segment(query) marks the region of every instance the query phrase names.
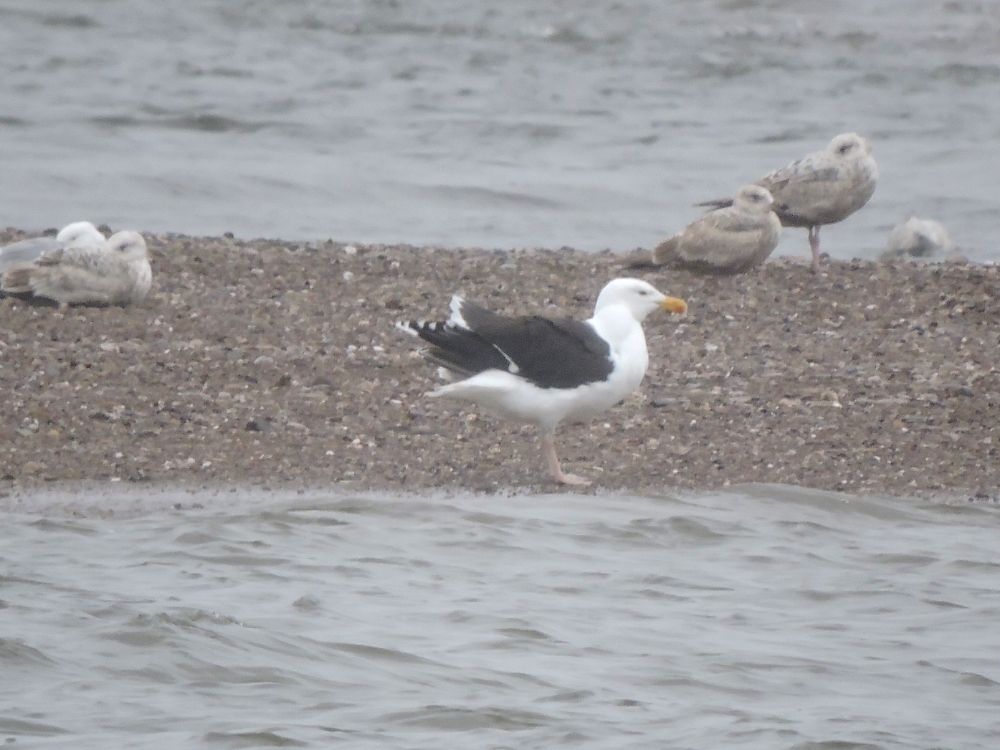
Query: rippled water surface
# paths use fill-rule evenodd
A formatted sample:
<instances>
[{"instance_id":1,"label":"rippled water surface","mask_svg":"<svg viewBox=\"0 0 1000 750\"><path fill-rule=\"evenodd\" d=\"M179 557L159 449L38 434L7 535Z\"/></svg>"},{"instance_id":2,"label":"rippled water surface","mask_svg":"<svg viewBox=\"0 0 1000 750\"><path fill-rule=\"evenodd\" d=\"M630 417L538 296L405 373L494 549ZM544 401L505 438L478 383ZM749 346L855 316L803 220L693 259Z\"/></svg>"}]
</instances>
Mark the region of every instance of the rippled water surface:
<instances>
[{"instance_id":1,"label":"rippled water surface","mask_svg":"<svg viewBox=\"0 0 1000 750\"><path fill-rule=\"evenodd\" d=\"M872 139L883 177L867 209L824 232L824 249L839 257L871 256L884 247L890 227L913 214L942 221L962 250L975 259L1000 260L996 176L1000 168L1000 17L996 2L918 0L904 3L725 0L694 2L395 0L267 0L0 0L0 224L41 229L84 217L145 230L259 236L514 247L535 246L625 250L655 243L698 215L693 202L716 197L827 143L835 133L856 130ZM778 252L806 254L804 231L787 231Z\"/></svg>"},{"instance_id":2,"label":"rippled water surface","mask_svg":"<svg viewBox=\"0 0 1000 750\"><path fill-rule=\"evenodd\" d=\"M223 493L148 498L91 494L82 505L120 509L116 517L74 516L29 496L0 526L0 734L13 747L129 748L278 746L376 748L791 748L815 750L862 748L995 748L1000 746L1000 517L993 509L865 499L780 487L749 486L728 492L679 498L618 495L425 496Z\"/></svg>"}]
</instances>

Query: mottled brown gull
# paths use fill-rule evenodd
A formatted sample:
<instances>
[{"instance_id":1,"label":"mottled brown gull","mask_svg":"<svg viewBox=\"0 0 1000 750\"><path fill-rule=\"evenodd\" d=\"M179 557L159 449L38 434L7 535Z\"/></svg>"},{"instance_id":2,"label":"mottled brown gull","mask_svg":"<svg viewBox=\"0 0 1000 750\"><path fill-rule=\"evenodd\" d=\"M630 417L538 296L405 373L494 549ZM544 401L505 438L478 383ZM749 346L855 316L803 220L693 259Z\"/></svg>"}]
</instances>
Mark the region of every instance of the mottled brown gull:
<instances>
[{"instance_id":1,"label":"mottled brown gull","mask_svg":"<svg viewBox=\"0 0 1000 750\"><path fill-rule=\"evenodd\" d=\"M764 262L777 245L781 228L780 220L771 210L773 199L768 190L756 185L743 186L736 194L732 205L710 211L656 247L651 254L651 263L711 274L731 274L742 273ZM643 265L641 260L633 265Z\"/></svg>"},{"instance_id":2,"label":"mottled brown gull","mask_svg":"<svg viewBox=\"0 0 1000 750\"><path fill-rule=\"evenodd\" d=\"M54 236L32 237L0 247L0 273L13 265L34 261L44 253L53 251L70 246L104 246L106 240L103 234L89 221L79 221L66 225Z\"/></svg>"},{"instance_id":3,"label":"mottled brown gull","mask_svg":"<svg viewBox=\"0 0 1000 750\"><path fill-rule=\"evenodd\" d=\"M835 137L824 151L814 152L757 180L757 184L769 190L774 199L773 209L784 226L808 228L813 270L819 271L819 231L821 226L839 222L863 207L874 193L878 178L878 169L867 140L854 133L844 133ZM726 206L732 204L732 198L706 202L698 205Z\"/></svg>"},{"instance_id":4,"label":"mottled brown gull","mask_svg":"<svg viewBox=\"0 0 1000 750\"><path fill-rule=\"evenodd\" d=\"M657 308L682 313L687 305L681 300L666 296L643 280L622 278L610 281L598 295L593 317L585 321L528 316L512 318L499 315L455 295L451 302L451 317L445 322L406 321L396 327L431 344L424 356L462 379L439 388L428 395L469 401L494 414L539 426L544 455L551 475L560 484L589 485L589 480L562 471L554 447L554 429L563 421L580 422L594 417L614 405L639 386L649 364L646 342L641 322Z\"/></svg>"},{"instance_id":5,"label":"mottled brown gull","mask_svg":"<svg viewBox=\"0 0 1000 750\"><path fill-rule=\"evenodd\" d=\"M132 231L121 231L109 238L104 246L94 245L70 245L45 252L32 261L14 264L0 273L0 291L10 294L24 294L52 300L62 305L127 305L142 302L150 289L152 277L145 241L139 233Z\"/></svg>"},{"instance_id":6,"label":"mottled brown gull","mask_svg":"<svg viewBox=\"0 0 1000 750\"><path fill-rule=\"evenodd\" d=\"M881 255L881 259L906 258L932 259L945 257L955 252L955 246L949 237L944 226L936 221L911 217L907 221L896 226L889 235L886 249Z\"/></svg>"}]
</instances>

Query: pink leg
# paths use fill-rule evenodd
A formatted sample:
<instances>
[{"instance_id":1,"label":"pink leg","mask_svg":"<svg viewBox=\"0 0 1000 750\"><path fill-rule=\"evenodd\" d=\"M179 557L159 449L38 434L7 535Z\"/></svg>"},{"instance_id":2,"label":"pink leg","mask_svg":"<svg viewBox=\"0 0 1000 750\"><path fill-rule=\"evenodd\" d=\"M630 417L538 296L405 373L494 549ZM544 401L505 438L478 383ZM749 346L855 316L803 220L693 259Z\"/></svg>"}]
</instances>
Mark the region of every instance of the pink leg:
<instances>
[{"instance_id":1,"label":"pink leg","mask_svg":"<svg viewBox=\"0 0 1000 750\"><path fill-rule=\"evenodd\" d=\"M812 254L812 269L814 273L819 273L820 269L819 252L819 236L820 226L813 226L809 228L808 233L809 242Z\"/></svg>"},{"instance_id":2,"label":"pink leg","mask_svg":"<svg viewBox=\"0 0 1000 750\"><path fill-rule=\"evenodd\" d=\"M582 477L570 474L564 474L561 469L555 450L553 433L549 431L544 431L541 436L542 449L552 477L558 482L564 484L580 486L590 486L592 482Z\"/></svg>"}]
</instances>

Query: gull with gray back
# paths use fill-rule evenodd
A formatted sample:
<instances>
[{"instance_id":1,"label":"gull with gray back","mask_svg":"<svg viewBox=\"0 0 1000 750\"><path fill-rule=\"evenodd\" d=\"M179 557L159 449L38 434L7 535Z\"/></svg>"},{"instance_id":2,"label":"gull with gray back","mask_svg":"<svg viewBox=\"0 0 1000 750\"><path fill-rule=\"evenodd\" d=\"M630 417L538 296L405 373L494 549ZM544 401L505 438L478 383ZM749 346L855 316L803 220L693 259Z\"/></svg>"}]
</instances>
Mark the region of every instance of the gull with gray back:
<instances>
[{"instance_id":1,"label":"gull with gray back","mask_svg":"<svg viewBox=\"0 0 1000 750\"><path fill-rule=\"evenodd\" d=\"M743 186L737 193L732 205L710 211L656 247L651 254L651 265L685 269L700 273L724 275L745 272L763 263L776 247L780 236L781 227L779 219L771 210L773 199L768 190L756 185ZM633 268L645 265L641 260L633 263Z\"/></svg>"},{"instance_id":2,"label":"gull with gray back","mask_svg":"<svg viewBox=\"0 0 1000 750\"><path fill-rule=\"evenodd\" d=\"M812 269L819 272L819 231L821 226L841 221L857 211L867 203L874 193L879 175L869 142L855 133L844 133L833 138L825 150L812 153L760 178L756 183L770 192L774 200L773 209L783 226L807 228L812 257ZM703 203L698 205L722 207L733 203L732 199L722 199Z\"/></svg>"},{"instance_id":3,"label":"gull with gray back","mask_svg":"<svg viewBox=\"0 0 1000 750\"><path fill-rule=\"evenodd\" d=\"M111 236L103 246L89 245L69 245L44 252L32 261L13 264L0 273L0 291L10 294L23 294L54 301L62 305L130 305L143 301L150 290L152 276L146 244L141 234L133 231L121 231Z\"/></svg>"}]
</instances>

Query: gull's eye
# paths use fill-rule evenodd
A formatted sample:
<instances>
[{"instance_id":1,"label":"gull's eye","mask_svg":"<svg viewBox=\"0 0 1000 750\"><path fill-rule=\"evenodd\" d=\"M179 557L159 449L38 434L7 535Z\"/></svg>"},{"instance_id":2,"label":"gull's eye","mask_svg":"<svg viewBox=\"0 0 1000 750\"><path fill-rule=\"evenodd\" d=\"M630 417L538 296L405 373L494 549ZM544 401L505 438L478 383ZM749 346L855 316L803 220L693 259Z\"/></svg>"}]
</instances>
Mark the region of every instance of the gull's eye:
<instances>
[{"instance_id":1,"label":"gull's eye","mask_svg":"<svg viewBox=\"0 0 1000 750\"><path fill-rule=\"evenodd\" d=\"M852 144L846 143L839 147L838 151L842 154L845 154L852 149Z\"/></svg>"}]
</instances>

